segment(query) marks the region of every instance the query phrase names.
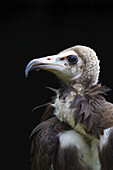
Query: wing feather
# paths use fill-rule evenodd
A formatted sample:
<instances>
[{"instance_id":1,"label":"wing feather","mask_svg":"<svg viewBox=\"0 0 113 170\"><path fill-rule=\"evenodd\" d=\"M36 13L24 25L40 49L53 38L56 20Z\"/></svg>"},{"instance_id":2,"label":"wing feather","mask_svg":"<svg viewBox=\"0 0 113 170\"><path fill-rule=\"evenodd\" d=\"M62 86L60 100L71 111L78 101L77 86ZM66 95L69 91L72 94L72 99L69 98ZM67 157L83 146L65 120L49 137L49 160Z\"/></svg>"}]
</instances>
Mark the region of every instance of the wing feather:
<instances>
[{"instance_id":1,"label":"wing feather","mask_svg":"<svg viewBox=\"0 0 113 170\"><path fill-rule=\"evenodd\" d=\"M108 137L108 139L104 145L103 146L99 153L100 160L101 164L101 169L104 170L113 170L113 128L111 128L110 133Z\"/></svg>"},{"instance_id":2,"label":"wing feather","mask_svg":"<svg viewBox=\"0 0 113 170\"><path fill-rule=\"evenodd\" d=\"M59 121L54 117L39 124L34 130L31 135L33 137L31 149L31 169L34 170L48 170L52 169L55 165L56 157L59 145L59 138L58 133L60 133L66 130L72 129L69 126Z\"/></svg>"}]
</instances>

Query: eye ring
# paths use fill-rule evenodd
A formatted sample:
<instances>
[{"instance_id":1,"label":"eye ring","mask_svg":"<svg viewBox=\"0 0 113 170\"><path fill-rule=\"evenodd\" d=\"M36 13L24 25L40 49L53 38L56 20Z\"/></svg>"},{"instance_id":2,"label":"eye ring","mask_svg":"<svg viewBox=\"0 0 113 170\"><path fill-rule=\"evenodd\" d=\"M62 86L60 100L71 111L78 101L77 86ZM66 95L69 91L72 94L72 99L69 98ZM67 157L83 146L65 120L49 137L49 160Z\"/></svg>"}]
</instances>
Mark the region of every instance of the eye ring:
<instances>
[{"instance_id":1,"label":"eye ring","mask_svg":"<svg viewBox=\"0 0 113 170\"><path fill-rule=\"evenodd\" d=\"M78 61L78 57L75 55L70 55L68 56L67 57L68 63L71 65L73 65L77 63Z\"/></svg>"}]
</instances>

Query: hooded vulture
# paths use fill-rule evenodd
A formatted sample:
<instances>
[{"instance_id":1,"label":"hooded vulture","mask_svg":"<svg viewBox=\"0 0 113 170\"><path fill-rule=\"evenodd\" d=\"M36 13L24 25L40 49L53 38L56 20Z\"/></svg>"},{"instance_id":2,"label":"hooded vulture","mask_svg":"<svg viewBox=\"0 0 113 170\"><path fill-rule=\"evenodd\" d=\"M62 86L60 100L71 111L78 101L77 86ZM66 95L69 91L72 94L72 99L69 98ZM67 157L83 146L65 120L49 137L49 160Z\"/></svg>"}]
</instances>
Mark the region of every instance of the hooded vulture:
<instances>
[{"instance_id":1,"label":"hooded vulture","mask_svg":"<svg viewBox=\"0 0 113 170\"><path fill-rule=\"evenodd\" d=\"M44 114L43 114L41 123L33 130L31 134L32 138L31 151L31 169L34 170L113 170L113 103L107 102L104 96L109 89L106 87L98 83L99 71L100 73L99 61L96 54L93 49L87 47L78 45L64 50L56 55L49 56L42 58L35 59L29 62L26 68L25 73L27 77L30 70L36 70L41 70L39 69L47 70L53 73L61 80L62 84L60 90L50 88L56 92L56 96L52 102L48 106Z\"/></svg>"}]
</instances>

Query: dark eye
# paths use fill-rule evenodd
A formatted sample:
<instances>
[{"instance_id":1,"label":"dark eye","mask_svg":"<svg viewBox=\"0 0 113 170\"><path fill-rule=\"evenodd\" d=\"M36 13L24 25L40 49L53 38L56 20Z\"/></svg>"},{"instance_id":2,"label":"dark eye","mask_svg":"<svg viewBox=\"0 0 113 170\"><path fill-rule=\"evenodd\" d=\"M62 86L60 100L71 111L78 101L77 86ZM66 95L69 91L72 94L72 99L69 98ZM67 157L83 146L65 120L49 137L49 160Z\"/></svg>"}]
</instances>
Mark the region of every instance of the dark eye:
<instances>
[{"instance_id":1,"label":"dark eye","mask_svg":"<svg viewBox=\"0 0 113 170\"><path fill-rule=\"evenodd\" d=\"M75 64L78 62L78 59L76 55L71 55L67 57L68 62L70 65L74 65Z\"/></svg>"}]
</instances>

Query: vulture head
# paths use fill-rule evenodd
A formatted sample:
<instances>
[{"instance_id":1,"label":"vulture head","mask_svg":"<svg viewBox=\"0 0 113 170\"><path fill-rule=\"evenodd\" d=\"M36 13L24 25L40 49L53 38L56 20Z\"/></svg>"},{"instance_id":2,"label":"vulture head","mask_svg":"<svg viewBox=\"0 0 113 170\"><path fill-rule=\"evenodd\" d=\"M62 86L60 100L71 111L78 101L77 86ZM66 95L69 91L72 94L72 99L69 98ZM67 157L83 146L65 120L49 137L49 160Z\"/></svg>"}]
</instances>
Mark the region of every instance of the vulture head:
<instances>
[{"instance_id":1,"label":"vulture head","mask_svg":"<svg viewBox=\"0 0 113 170\"><path fill-rule=\"evenodd\" d=\"M72 47L65 50L61 52L56 55L49 56L41 58L35 59L29 62L27 66L25 72L27 78L29 71L34 70L41 70L39 69L47 70L55 74L62 82L67 83L76 84L76 83L80 84L84 86L89 82L90 82L90 86L96 85L98 81L99 71L99 61L97 57L95 52L91 48L83 46L78 45L73 47Z\"/></svg>"},{"instance_id":2,"label":"vulture head","mask_svg":"<svg viewBox=\"0 0 113 170\"><path fill-rule=\"evenodd\" d=\"M52 103L52 105L55 109L54 115L61 121L68 123L71 127L75 128L78 123L82 120L88 119L87 118L92 113L92 109L89 105L90 101L91 98L91 104L93 100L92 96L88 97L87 98L85 94L87 90L88 89L92 91L93 91L94 96L96 94L103 93L98 90L95 89L99 88L101 89L101 87L97 85L99 74L99 61L94 50L88 47L78 45L73 47L72 47L65 50L61 52L56 55L49 56L37 59L34 59L28 63L25 72L27 78L29 71L33 70L37 70L37 71L41 69L50 71L56 75L63 83L63 86L57 91L57 95L53 105ZM98 91L94 94L95 90ZM78 111L76 110L78 107ZM91 108L90 110L88 109Z\"/></svg>"}]
</instances>

